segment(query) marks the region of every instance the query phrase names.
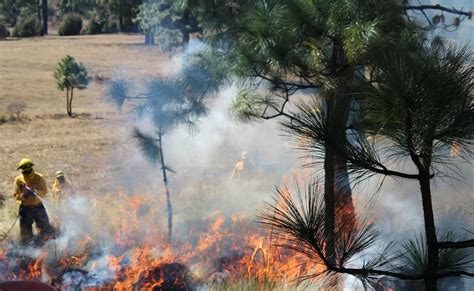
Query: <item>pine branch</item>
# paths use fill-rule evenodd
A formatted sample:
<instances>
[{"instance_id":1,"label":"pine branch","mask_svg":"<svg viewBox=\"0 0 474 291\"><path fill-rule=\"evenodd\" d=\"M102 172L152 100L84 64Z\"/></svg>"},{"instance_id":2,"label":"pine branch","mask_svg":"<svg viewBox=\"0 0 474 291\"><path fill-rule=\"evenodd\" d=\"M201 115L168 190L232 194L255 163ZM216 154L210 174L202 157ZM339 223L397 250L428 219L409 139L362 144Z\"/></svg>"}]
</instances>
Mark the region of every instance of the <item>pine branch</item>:
<instances>
[{"instance_id":1,"label":"pine branch","mask_svg":"<svg viewBox=\"0 0 474 291\"><path fill-rule=\"evenodd\" d=\"M474 247L474 239L469 239L471 240L459 241L456 242L452 241L439 242L438 244L438 248L442 249L455 248L455 249L464 248Z\"/></svg>"},{"instance_id":2,"label":"pine branch","mask_svg":"<svg viewBox=\"0 0 474 291\"><path fill-rule=\"evenodd\" d=\"M134 128L133 135L133 137L137 140L138 146L146 157L150 160L150 161L155 162L159 161L159 144L158 146L159 139L153 137L140 131L138 128Z\"/></svg>"}]
</instances>

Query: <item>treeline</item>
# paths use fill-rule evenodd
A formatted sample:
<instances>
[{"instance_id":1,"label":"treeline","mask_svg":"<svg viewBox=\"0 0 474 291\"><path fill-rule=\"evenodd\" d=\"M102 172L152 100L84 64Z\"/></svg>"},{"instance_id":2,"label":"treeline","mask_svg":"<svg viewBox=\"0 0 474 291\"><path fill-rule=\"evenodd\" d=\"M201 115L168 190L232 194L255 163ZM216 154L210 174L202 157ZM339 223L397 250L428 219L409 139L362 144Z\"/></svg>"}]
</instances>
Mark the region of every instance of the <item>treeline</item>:
<instances>
[{"instance_id":1,"label":"treeline","mask_svg":"<svg viewBox=\"0 0 474 291\"><path fill-rule=\"evenodd\" d=\"M67 35L83 33L88 34L123 32L139 32L139 24L134 20L139 12L139 7L142 1L138 0L123 1L118 0L20 0L5 0L0 2L0 32L7 27L12 28L12 36L24 37L37 36L48 34L48 23L59 23L59 34ZM78 23L80 23L80 28L77 32ZM82 25L84 21L87 25Z\"/></svg>"},{"instance_id":2,"label":"treeline","mask_svg":"<svg viewBox=\"0 0 474 291\"><path fill-rule=\"evenodd\" d=\"M163 50L168 50L176 46L188 44L190 38L190 34L201 31L197 15L198 9L194 14L190 1L156 0L133 0L127 1L115 0L5 0L0 3L0 38L10 37L10 29L13 37L23 37L40 36L48 33L48 23L58 24L58 35L65 35L115 33L119 32L134 33L141 32L145 34L145 43L150 45L158 43Z\"/></svg>"}]
</instances>

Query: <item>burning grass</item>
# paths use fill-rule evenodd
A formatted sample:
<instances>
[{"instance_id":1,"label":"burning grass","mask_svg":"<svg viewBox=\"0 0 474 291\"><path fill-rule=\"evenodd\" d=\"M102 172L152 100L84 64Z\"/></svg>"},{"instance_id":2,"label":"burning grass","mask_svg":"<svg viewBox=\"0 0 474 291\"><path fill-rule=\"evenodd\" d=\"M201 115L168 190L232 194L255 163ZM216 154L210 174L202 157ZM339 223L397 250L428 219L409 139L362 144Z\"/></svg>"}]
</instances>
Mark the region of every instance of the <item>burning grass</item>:
<instances>
[{"instance_id":1,"label":"burning grass","mask_svg":"<svg viewBox=\"0 0 474 291\"><path fill-rule=\"evenodd\" d=\"M227 212L212 211L206 216L198 209L194 211L189 210L179 218L175 238L172 244L166 243L165 209L159 205L164 205L156 195L145 193L132 195L124 192L103 194L99 197L72 197L59 205L45 205L62 233L54 240L50 240L40 248L20 248L11 240L0 254L0 280L39 280L67 290L100 288L126 290L141 288L158 290L172 288L210 290L280 290L289 286L299 277L317 266L295 253L277 248L278 241L271 241L271 237L256 225L253 216L243 211L227 209ZM200 195L205 202L216 198L215 205L226 205L226 197L219 198L211 191L206 194L198 191L194 193L177 195L178 199L183 199L183 209L188 207L187 203L198 201ZM209 187L199 188L209 191Z\"/></svg>"}]
</instances>

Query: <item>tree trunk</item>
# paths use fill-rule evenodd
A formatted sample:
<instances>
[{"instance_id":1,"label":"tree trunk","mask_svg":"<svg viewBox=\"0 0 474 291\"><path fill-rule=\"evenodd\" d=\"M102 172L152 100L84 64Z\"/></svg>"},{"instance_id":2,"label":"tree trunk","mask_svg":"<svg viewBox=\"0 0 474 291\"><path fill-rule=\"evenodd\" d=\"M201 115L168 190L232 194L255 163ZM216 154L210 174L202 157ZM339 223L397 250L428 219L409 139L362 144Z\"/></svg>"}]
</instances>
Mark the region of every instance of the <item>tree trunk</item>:
<instances>
[{"instance_id":1,"label":"tree trunk","mask_svg":"<svg viewBox=\"0 0 474 291\"><path fill-rule=\"evenodd\" d=\"M335 229L336 225L335 202L335 179L334 154L330 147L325 148L324 170L325 174L324 193L325 215L324 219L325 223L324 234L326 243L325 248L326 256L331 264L334 265L336 261L335 252ZM324 110L326 110L326 116L329 121L333 113L333 98L330 96L325 96Z\"/></svg>"},{"instance_id":2,"label":"tree trunk","mask_svg":"<svg viewBox=\"0 0 474 291\"><path fill-rule=\"evenodd\" d=\"M41 0L37 0L36 2L35 0L36 6L36 11L38 19L38 22L41 23L42 23L42 13Z\"/></svg>"},{"instance_id":3,"label":"tree trunk","mask_svg":"<svg viewBox=\"0 0 474 291\"><path fill-rule=\"evenodd\" d=\"M167 172L165 164L162 146L162 135L160 131L159 136L159 153L160 161L162 169L163 181L165 189L166 197L167 201L168 223L168 243L172 243L172 231L173 225L172 221L173 213L171 199L171 194L169 188L167 176Z\"/></svg>"},{"instance_id":4,"label":"tree trunk","mask_svg":"<svg viewBox=\"0 0 474 291\"><path fill-rule=\"evenodd\" d=\"M145 35L145 44L148 45L153 45L155 44L154 33L152 32L146 32Z\"/></svg>"},{"instance_id":5,"label":"tree trunk","mask_svg":"<svg viewBox=\"0 0 474 291\"><path fill-rule=\"evenodd\" d=\"M436 235L436 229L434 219L434 215L431 196L430 183L430 174L429 170L419 170L420 176L419 182L422 198L422 202L424 221L426 239L427 243L428 253L428 260L426 268L425 288L429 291L433 290L437 290L437 281L436 276L438 269L439 260L438 255L439 250L438 247L438 243Z\"/></svg>"},{"instance_id":6,"label":"tree trunk","mask_svg":"<svg viewBox=\"0 0 474 291\"><path fill-rule=\"evenodd\" d=\"M183 39L182 37L183 46L187 46L190 40L190 35L189 30L185 28L183 32Z\"/></svg>"},{"instance_id":7,"label":"tree trunk","mask_svg":"<svg viewBox=\"0 0 474 291\"><path fill-rule=\"evenodd\" d=\"M406 144L408 148L411 159L417 168L419 175L420 193L421 191L425 232L428 254L428 259L426 268L424 271L425 279L424 277L425 289L428 291L437 290L437 276L439 258L438 257L438 246L432 201L430 185L430 169L433 145L432 146L432 141L424 143L421 153L421 157L417 154L413 135L413 119L412 114L413 102L409 94L406 98L405 119L405 129Z\"/></svg>"},{"instance_id":8,"label":"tree trunk","mask_svg":"<svg viewBox=\"0 0 474 291\"><path fill-rule=\"evenodd\" d=\"M325 224L324 233L326 242L325 249L326 256L329 262L334 265L336 260L335 253L335 190L334 184L335 182L335 177L334 160L332 151L326 147L325 152L324 168L325 174L324 194L325 214L325 218L324 216Z\"/></svg>"},{"instance_id":9,"label":"tree trunk","mask_svg":"<svg viewBox=\"0 0 474 291\"><path fill-rule=\"evenodd\" d=\"M187 7L184 11L182 20L183 30L182 28L183 39L182 37L183 46L187 46L189 42L190 38L190 12L188 8Z\"/></svg>"},{"instance_id":10,"label":"tree trunk","mask_svg":"<svg viewBox=\"0 0 474 291\"><path fill-rule=\"evenodd\" d=\"M75 88L71 88L69 102L67 110L68 110L68 115L71 117L73 117L72 113L72 109L73 93L73 89Z\"/></svg>"},{"instance_id":11,"label":"tree trunk","mask_svg":"<svg viewBox=\"0 0 474 291\"><path fill-rule=\"evenodd\" d=\"M43 34L47 35L48 33L48 1L46 0L42 0L42 15L43 21L42 19L43 29Z\"/></svg>"},{"instance_id":12,"label":"tree trunk","mask_svg":"<svg viewBox=\"0 0 474 291\"><path fill-rule=\"evenodd\" d=\"M124 20L122 15L120 15L119 18L119 32L123 32Z\"/></svg>"},{"instance_id":13,"label":"tree trunk","mask_svg":"<svg viewBox=\"0 0 474 291\"><path fill-rule=\"evenodd\" d=\"M336 264L335 243L335 235L336 223L345 222L346 217L339 217L343 213L339 209L352 209L350 220L355 220L354 217L352 199L352 193L349 182L346 163L344 159L336 155L330 148L326 147L325 150L324 169L325 173L325 189L324 193L325 211L325 238L326 242L325 251L328 258L331 264ZM342 44L341 42L336 40L333 44L331 62L329 69L331 75L335 75L338 71L338 67L343 66L346 62ZM339 96L344 92L328 93L333 95L329 96L323 93L325 100L327 114L326 119L331 120L334 108ZM345 119L340 121L342 123L347 123L347 115Z\"/></svg>"},{"instance_id":14,"label":"tree trunk","mask_svg":"<svg viewBox=\"0 0 474 291\"><path fill-rule=\"evenodd\" d=\"M335 204L337 221L338 225L343 225L348 230L352 229L356 223L355 214L355 210L352 198L352 190L350 184L349 176L345 159L337 155L334 156L335 170L335 193L336 199Z\"/></svg>"},{"instance_id":15,"label":"tree trunk","mask_svg":"<svg viewBox=\"0 0 474 291\"><path fill-rule=\"evenodd\" d=\"M66 106L67 112L69 115L69 98L70 100L69 93L69 88L67 88L66 95Z\"/></svg>"}]
</instances>

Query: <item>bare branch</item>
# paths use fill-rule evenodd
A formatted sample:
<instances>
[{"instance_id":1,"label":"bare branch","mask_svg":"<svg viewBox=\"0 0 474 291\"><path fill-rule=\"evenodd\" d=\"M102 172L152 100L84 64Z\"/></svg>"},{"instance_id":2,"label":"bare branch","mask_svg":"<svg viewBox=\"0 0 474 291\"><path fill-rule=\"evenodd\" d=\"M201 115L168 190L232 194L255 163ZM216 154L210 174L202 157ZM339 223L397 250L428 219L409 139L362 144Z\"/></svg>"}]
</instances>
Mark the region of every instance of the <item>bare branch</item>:
<instances>
[{"instance_id":1,"label":"bare branch","mask_svg":"<svg viewBox=\"0 0 474 291\"><path fill-rule=\"evenodd\" d=\"M474 247L474 239L469 239L471 240L460 241L454 242L450 241L440 242L438 244L438 248L442 249L453 248L457 249L461 248L465 248Z\"/></svg>"},{"instance_id":2,"label":"bare branch","mask_svg":"<svg viewBox=\"0 0 474 291\"><path fill-rule=\"evenodd\" d=\"M449 8L438 4L436 5L409 5L404 7L405 10L418 10L424 12L424 10L438 10L454 14L461 15L468 17L468 19L472 19L472 11L467 12L453 8Z\"/></svg>"},{"instance_id":3,"label":"bare branch","mask_svg":"<svg viewBox=\"0 0 474 291\"><path fill-rule=\"evenodd\" d=\"M344 267L339 268L326 265L326 266L330 270L337 273L342 273L352 275L358 277L366 277L375 275L382 276L388 276L396 278L403 280L421 280L425 278L425 274L418 274L412 275L394 272L381 270L371 269L344 268ZM450 277L457 277L461 276L474 277L474 273L472 273L465 271L452 271L450 272L440 273L436 275L438 279Z\"/></svg>"}]
</instances>

